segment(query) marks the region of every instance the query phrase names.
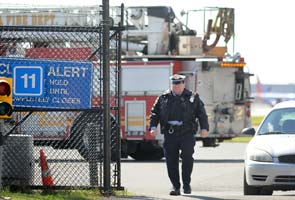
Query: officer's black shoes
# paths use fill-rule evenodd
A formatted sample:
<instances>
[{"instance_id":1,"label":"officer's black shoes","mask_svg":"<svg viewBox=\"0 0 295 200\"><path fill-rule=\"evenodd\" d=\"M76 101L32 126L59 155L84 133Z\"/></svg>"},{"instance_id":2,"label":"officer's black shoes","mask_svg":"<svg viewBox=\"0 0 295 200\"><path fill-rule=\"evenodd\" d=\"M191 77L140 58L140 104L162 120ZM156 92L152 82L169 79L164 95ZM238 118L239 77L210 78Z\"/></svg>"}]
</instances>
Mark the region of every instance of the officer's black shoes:
<instances>
[{"instance_id":1,"label":"officer's black shoes","mask_svg":"<svg viewBox=\"0 0 295 200\"><path fill-rule=\"evenodd\" d=\"M176 196L181 195L180 190L180 189L173 188L170 192L170 195ZM191 194L191 189L190 185L185 185L184 187L183 185L183 190L184 194Z\"/></svg>"},{"instance_id":2,"label":"officer's black shoes","mask_svg":"<svg viewBox=\"0 0 295 200\"><path fill-rule=\"evenodd\" d=\"M185 185L184 184L183 189L184 194L191 194L191 189L190 185Z\"/></svg>"},{"instance_id":3,"label":"officer's black shoes","mask_svg":"<svg viewBox=\"0 0 295 200\"><path fill-rule=\"evenodd\" d=\"M170 195L177 196L181 194L180 191L180 189L173 188L170 192Z\"/></svg>"}]
</instances>

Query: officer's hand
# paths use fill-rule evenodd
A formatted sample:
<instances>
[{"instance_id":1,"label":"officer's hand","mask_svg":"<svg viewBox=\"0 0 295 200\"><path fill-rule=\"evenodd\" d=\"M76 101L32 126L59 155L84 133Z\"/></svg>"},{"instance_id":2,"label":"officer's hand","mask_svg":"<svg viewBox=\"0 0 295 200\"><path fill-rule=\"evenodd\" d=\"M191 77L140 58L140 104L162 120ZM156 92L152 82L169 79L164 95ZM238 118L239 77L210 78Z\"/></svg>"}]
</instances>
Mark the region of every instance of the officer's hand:
<instances>
[{"instance_id":1,"label":"officer's hand","mask_svg":"<svg viewBox=\"0 0 295 200\"><path fill-rule=\"evenodd\" d=\"M150 131L150 135L154 137L156 137L157 133L157 129L153 129L151 130Z\"/></svg>"},{"instance_id":2,"label":"officer's hand","mask_svg":"<svg viewBox=\"0 0 295 200\"><path fill-rule=\"evenodd\" d=\"M209 135L208 131L206 129L202 129L201 132L201 137L204 138L208 137Z\"/></svg>"}]
</instances>

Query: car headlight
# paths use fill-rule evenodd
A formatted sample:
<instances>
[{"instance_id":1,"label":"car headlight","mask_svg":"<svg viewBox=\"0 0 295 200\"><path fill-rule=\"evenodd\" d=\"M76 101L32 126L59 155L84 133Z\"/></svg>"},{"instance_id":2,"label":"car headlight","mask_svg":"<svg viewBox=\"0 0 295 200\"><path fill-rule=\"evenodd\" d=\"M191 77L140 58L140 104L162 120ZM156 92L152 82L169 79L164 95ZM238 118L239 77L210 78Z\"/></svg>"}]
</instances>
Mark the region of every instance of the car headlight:
<instances>
[{"instance_id":1,"label":"car headlight","mask_svg":"<svg viewBox=\"0 0 295 200\"><path fill-rule=\"evenodd\" d=\"M265 162L273 162L273 158L272 157L268 152L258 149L253 149L249 154L249 159L254 161Z\"/></svg>"}]
</instances>

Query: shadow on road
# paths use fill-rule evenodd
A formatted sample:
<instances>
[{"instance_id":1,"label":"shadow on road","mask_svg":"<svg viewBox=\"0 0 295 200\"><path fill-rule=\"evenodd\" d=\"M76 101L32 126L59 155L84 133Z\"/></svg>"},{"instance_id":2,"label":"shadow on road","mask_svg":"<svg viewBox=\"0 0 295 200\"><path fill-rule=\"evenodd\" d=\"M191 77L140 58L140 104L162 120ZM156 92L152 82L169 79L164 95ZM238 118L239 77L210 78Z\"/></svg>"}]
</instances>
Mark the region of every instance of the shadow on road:
<instances>
[{"instance_id":1,"label":"shadow on road","mask_svg":"<svg viewBox=\"0 0 295 200\"><path fill-rule=\"evenodd\" d=\"M194 160L194 163L242 163L245 161L242 159L198 159ZM122 159L121 162L124 163L165 163L165 160L164 159L157 161L139 161L128 159ZM181 160L180 161L181 163Z\"/></svg>"},{"instance_id":2,"label":"shadow on road","mask_svg":"<svg viewBox=\"0 0 295 200\"><path fill-rule=\"evenodd\" d=\"M193 162L197 163L242 163L245 161L242 159L198 159Z\"/></svg>"},{"instance_id":3,"label":"shadow on road","mask_svg":"<svg viewBox=\"0 0 295 200\"><path fill-rule=\"evenodd\" d=\"M169 199L153 197L143 196L123 196L121 197L115 197L115 199L123 199L140 200L169 200ZM180 197L186 197L187 199L191 199L208 200L224 200L224 198L220 198L204 196L196 195L182 195L184 196L179 196L181 200L182 198ZM236 199L231 199L234 200Z\"/></svg>"},{"instance_id":4,"label":"shadow on road","mask_svg":"<svg viewBox=\"0 0 295 200\"><path fill-rule=\"evenodd\" d=\"M206 200L224 200L224 198L209 197L207 196L193 195L185 195L183 196L195 199ZM236 199L231 199L234 200Z\"/></svg>"},{"instance_id":5,"label":"shadow on road","mask_svg":"<svg viewBox=\"0 0 295 200\"><path fill-rule=\"evenodd\" d=\"M193 163L242 163L245 161L242 159L197 159L193 161L195 162ZM85 160L81 159L48 159L47 162L50 163L89 163ZM121 162L124 163L165 163L165 159L160 160L156 161L138 161L131 159L122 159ZM35 159L35 163L39 163L40 162L39 159ZM180 161L181 163L181 158Z\"/></svg>"},{"instance_id":6,"label":"shadow on road","mask_svg":"<svg viewBox=\"0 0 295 200\"><path fill-rule=\"evenodd\" d=\"M122 199L139 200L170 200L168 199L159 198L155 197L141 196L128 196L124 197L116 197L116 200L118 199L118 200Z\"/></svg>"}]
</instances>

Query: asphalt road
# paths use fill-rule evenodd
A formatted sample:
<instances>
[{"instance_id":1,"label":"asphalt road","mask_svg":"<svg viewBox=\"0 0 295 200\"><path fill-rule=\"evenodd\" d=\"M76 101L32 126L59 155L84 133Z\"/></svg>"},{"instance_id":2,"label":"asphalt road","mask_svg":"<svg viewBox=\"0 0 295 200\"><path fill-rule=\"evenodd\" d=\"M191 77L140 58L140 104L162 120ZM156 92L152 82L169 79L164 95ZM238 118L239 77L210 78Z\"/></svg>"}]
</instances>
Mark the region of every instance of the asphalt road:
<instances>
[{"instance_id":1,"label":"asphalt road","mask_svg":"<svg viewBox=\"0 0 295 200\"><path fill-rule=\"evenodd\" d=\"M175 197L168 195L171 186L167 174L166 169L165 160L157 162L137 162L131 159L123 160L122 163L122 186L124 186L128 192L135 194L135 197L126 197L121 199L164 199L197 199L208 200L231 199L291 199L295 198L295 191L281 192L283 191L275 191L272 197L268 196L259 197L257 196L243 196L243 161L244 151L246 147L246 143L221 143L219 147L213 148L207 148L201 147L201 143L197 143L194 156L195 160L194 168L192 176L192 194L179 196Z\"/></svg>"}]
</instances>

